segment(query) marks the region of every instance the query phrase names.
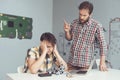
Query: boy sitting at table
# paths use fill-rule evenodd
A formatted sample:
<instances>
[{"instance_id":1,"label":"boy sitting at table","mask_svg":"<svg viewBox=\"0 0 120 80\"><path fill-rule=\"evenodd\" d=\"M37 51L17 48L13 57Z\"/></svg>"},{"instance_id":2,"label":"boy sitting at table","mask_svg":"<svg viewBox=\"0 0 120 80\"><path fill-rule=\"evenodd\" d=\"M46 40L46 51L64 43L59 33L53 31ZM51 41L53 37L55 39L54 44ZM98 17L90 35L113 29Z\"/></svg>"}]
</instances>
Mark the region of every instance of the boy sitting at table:
<instances>
[{"instance_id":1,"label":"boy sitting at table","mask_svg":"<svg viewBox=\"0 0 120 80\"><path fill-rule=\"evenodd\" d=\"M34 47L30 49L29 48L27 54L24 67L24 71L25 73L29 72L33 74L40 72L46 72L52 69L52 67L54 63L59 67L62 65L62 67L63 65L66 71L67 69L67 65L66 63L62 58L59 53L57 49L56 43L56 39L54 35L48 32L44 33L43 33L40 38L40 45L38 47Z\"/></svg>"}]
</instances>

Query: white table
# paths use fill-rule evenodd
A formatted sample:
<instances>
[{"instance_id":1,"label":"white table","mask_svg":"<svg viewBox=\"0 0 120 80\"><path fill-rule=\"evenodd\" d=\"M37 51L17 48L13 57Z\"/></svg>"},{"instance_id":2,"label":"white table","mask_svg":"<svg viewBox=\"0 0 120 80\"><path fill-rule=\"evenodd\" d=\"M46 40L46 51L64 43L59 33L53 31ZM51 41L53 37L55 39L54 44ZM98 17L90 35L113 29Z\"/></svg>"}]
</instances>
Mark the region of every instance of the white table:
<instances>
[{"instance_id":1,"label":"white table","mask_svg":"<svg viewBox=\"0 0 120 80\"><path fill-rule=\"evenodd\" d=\"M8 73L6 79L7 80L120 80L120 70L112 69L110 69L106 72L102 72L98 70L91 70L87 75L83 75L75 74L70 78L66 77L66 75L65 74L59 75L53 75L49 77L38 77L38 75L37 74L23 73Z\"/></svg>"}]
</instances>

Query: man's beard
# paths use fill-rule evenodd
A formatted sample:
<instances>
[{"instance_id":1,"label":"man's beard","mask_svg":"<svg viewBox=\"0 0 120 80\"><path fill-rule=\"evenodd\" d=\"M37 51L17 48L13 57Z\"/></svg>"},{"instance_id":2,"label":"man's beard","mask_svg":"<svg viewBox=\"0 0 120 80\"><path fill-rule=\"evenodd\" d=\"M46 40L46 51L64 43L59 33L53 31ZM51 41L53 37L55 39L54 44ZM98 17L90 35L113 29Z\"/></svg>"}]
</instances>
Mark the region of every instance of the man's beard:
<instances>
[{"instance_id":1,"label":"man's beard","mask_svg":"<svg viewBox=\"0 0 120 80\"><path fill-rule=\"evenodd\" d=\"M82 20L79 18L80 25L81 24L86 24L84 23L88 22L89 18L86 20Z\"/></svg>"}]
</instances>

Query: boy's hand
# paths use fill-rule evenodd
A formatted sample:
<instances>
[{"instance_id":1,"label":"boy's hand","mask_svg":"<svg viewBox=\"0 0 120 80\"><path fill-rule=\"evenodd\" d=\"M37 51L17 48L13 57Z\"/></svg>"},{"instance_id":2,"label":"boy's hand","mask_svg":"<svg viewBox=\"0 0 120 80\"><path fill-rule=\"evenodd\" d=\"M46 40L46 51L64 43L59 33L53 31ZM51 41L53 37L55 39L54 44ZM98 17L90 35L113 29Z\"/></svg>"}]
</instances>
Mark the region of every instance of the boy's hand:
<instances>
[{"instance_id":1,"label":"boy's hand","mask_svg":"<svg viewBox=\"0 0 120 80\"><path fill-rule=\"evenodd\" d=\"M41 41L40 45L42 52L47 53L48 49L47 51L47 46L45 41Z\"/></svg>"},{"instance_id":2,"label":"boy's hand","mask_svg":"<svg viewBox=\"0 0 120 80\"><path fill-rule=\"evenodd\" d=\"M54 50L55 53L57 51L57 47L55 43Z\"/></svg>"}]
</instances>

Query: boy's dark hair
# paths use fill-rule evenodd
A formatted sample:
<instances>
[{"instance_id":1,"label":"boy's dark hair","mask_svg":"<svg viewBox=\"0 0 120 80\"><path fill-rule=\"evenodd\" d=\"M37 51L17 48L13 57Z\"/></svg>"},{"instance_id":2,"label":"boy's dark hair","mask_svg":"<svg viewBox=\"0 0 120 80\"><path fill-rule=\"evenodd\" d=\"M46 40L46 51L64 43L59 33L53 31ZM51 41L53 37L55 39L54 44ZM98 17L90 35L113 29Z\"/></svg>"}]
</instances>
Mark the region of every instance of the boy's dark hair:
<instances>
[{"instance_id":1,"label":"boy's dark hair","mask_svg":"<svg viewBox=\"0 0 120 80\"><path fill-rule=\"evenodd\" d=\"M86 1L82 2L79 6L79 10L84 9L88 9L89 10L89 14L91 14L93 10L93 4L88 1Z\"/></svg>"},{"instance_id":2,"label":"boy's dark hair","mask_svg":"<svg viewBox=\"0 0 120 80\"><path fill-rule=\"evenodd\" d=\"M51 33L50 32L46 32L42 34L40 38L40 42L41 41L45 40L51 43L53 47L56 43L56 39L55 36Z\"/></svg>"}]
</instances>

